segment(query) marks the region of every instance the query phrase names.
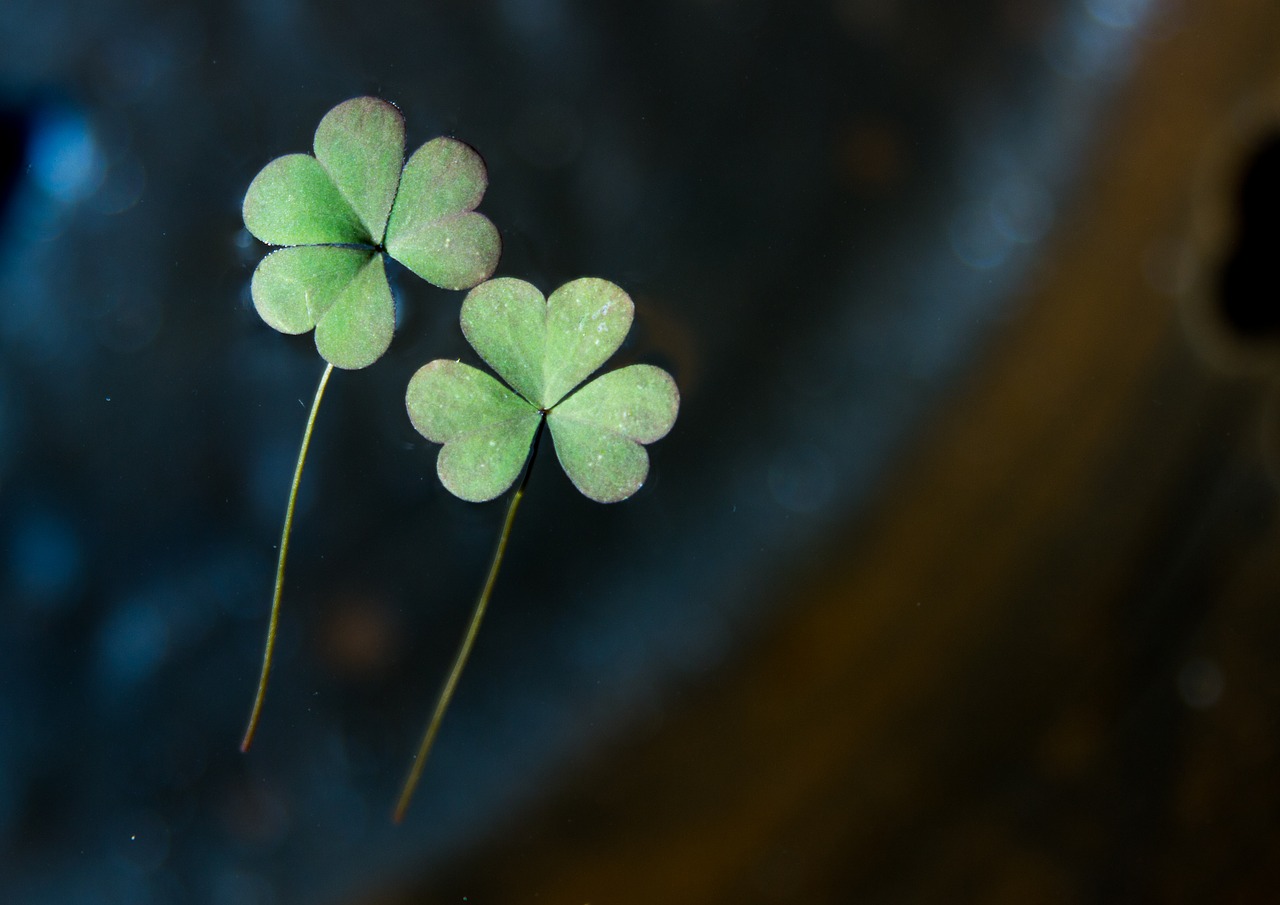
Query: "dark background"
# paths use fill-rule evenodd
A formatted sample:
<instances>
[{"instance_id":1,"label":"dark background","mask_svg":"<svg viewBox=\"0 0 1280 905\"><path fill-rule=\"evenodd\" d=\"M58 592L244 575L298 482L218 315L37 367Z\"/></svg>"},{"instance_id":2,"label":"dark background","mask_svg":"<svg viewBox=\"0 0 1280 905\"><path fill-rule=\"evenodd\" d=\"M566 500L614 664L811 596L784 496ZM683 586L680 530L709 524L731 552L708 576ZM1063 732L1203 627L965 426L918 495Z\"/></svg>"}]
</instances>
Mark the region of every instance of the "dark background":
<instances>
[{"instance_id":1,"label":"dark background","mask_svg":"<svg viewBox=\"0 0 1280 905\"><path fill-rule=\"evenodd\" d=\"M809 4L708 0L612 6L555 0L351 5L283 0L206 4L9 0L0 24L0 900L22 903L563 902L1256 902L1280 886L1277 560L1274 221L1280 13L1269 0L984 0L846 0ZM427 359L470 355L456 325L461 297L393 272L400 328L384 360L331 382L303 485L275 677L254 751L236 751L254 689L287 484L320 363L309 338L275 335L252 312L247 281L264 249L243 231L238 209L249 180L273 156L308 150L316 123L338 101L368 92L405 111L410 149L441 133L467 140L486 157L492 185L481 208L503 232L502 273L551 288L588 273L617 281L637 300L637 323L617 362L649 361L673 372L685 396L675 431L653 447L649 484L630 502L601 507L576 494L551 457L541 456L481 638L406 825L390 826L390 806L489 559L504 507L453 500L402 409L406 380Z\"/></svg>"}]
</instances>

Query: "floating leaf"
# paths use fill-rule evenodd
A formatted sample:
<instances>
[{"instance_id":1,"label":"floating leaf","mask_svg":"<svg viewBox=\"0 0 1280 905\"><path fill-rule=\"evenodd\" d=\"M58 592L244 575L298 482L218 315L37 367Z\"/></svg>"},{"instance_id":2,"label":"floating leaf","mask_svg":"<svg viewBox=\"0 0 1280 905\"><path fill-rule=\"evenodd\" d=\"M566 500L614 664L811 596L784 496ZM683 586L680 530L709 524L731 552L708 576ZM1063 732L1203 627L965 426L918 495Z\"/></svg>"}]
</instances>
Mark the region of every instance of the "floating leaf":
<instances>
[{"instance_id":1,"label":"floating leaf","mask_svg":"<svg viewBox=\"0 0 1280 905\"><path fill-rule=\"evenodd\" d=\"M526 458L541 415L525 401L488 374L457 361L437 360L422 367L411 379L405 402L415 428L431 441L444 444L437 461L437 471L445 487L461 498L475 503L495 498L514 482Z\"/></svg>"},{"instance_id":2,"label":"floating leaf","mask_svg":"<svg viewBox=\"0 0 1280 905\"><path fill-rule=\"evenodd\" d=\"M369 238L355 211L343 197L325 170L315 158L304 154L291 154L273 160L264 167L250 184L243 203L243 219L250 233L267 244L287 246L329 243L369 243Z\"/></svg>"},{"instance_id":3,"label":"floating leaf","mask_svg":"<svg viewBox=\"0 0 1280 905\"><path fill-rule=\"evenodd\" d=\"M543 364L545 345L546 302L541 292L529 282L513 278L498 278L484 283L469 292L463 302L460 318L463 333L474 349L508 384L525 398L540 407L543 395Z\"/></svg>"},{"instance_id":4,"label":"floating leaf","mask_svg":"<svg viewBox=\"0 0 1280 905\"><path fill-rule=\"evenodd\" d=\"M487 186L487 174L482 160L472 148L454 139L437 138L418 148L405 167L387 228L386 245L389 254L427 281L447 289L460 289L474 286L492 275L500 256L501 241L497 230L485 216L474 212Z\"/></svg>"},{"instance_id":5,"label":"floating leaf","mask_svg":"<svg viewBox=\"0 0 1280 905\"><path fill-rule=\"evenodd\" d=\"M405 148L404 119L398 109L383 101L369 97L359 97L337 105L323 117L315 133L314 144L315 157L321 163L341 194L360 219L370 244L381 244L400 180Z\"/></svg>"},{"instance_id":6,"label":"floating leaf","mask_svg":"<svg viewBox=\"0 0 1280 905\"><path fill-rule=\"evenodd\" d=\"M362 369L377 360L389 346L394 327L394 305L380 255L358 248L318 246L298 246L279 250L262 259L250 284L255 306L265 322L284 333L297 334L316 328L316 347L325 360L343 369Z\"/></svg>"},{"instance_id":7,"label":"floating leaf","mask_svg":"<svg viewBox=\"0 0 1280 905\"><path fill-rule=\"evenodd\" d=\"M603 375L564 400L564 395L598 368L618 348L630 327L634 306L624 291L608 281L588 277L565 284L545 299L535 287L518 279L500 278L475 287L464 302L461 319L465 336L485 361L516 391L509 390L484 373L458 362L436 361L422 367L410 382L406 400L413 425L430 441L444 443L436 468L446 488L463 499L481 501L494 498L515 483L541 418L546 416L560 462L579 491L599 502L617 502L637 492L648 472L648 456L642 445L661 439L673 426L680 401L675 383L665 371L648 365L631 366Z\"/></svg>"},{"instance_id":8,"label":"floating leaf","mask_svg":"<svg viewBox=\"0 0 1280 905\"><path fill-rule=\"evenodd\" d=\"M383 355L389 346L394 332L394 304L381 255L373 255L318 319L315 335L317 349L323 358L340 368L357 369L367 367Z\"/></svg>"},{"instance_id":9,"label":"floating leaf","mask_svg":"<svg viewBox=\"0 0 1280 905\"><path fill-rule=\"evenodd\" d=\"M602 503L615 502L628 498L640 488L648 473L648 455L642 444L652 443L666 435L674 424L679 404L678 390L672 378L664 370L648 365L634 365L599 376L553 409L548 415L548 426L552 434L558 459L573 483L587 497Z\"/></svg>"},{"instance_id":10,"label":"floating leaf","mask_svg":"<svg viewBox=\"0 0 1280 905\"><path fill-rule=\"evenodd\" d=\"M334 249L322 246L300 246L281 249L266 256L254 271L251 283L251 293L256 309L265 322L276 330L289 334L299 334L315 328L318 317L324 313L371 256L370 252L351 248Z\"/></svg>"},{"instance_id":11,"label":"floating leaf","mask_svg":"<svg viewBox=\"0 0 1280 905\"><path fill-rule=\"evenodd\" d=\"M598 278L582 278L563 285L552 293L547 304L546 348L543 366L544 383L542 404L545 409L556 405L566 394L601 366L619 347L629 331L633 318L634 306L629 296L613 283Z\"/></svg>"},{"instance_id":12,"label":"floating leaf","mask_svg":"<svg viewBox=\"0 0 1280 905\"><path fill-rule=\"evenodd\" d=\"M498 278L475 288L464 301L461 316L462 330L470 343L490 366L528 400L546 411L556 404L566 393L592 373L617 350L630 327L634 311L632 301L618 286L598 278L583 278L564 284L547 299L529 283L511 278Z\"/></svg>"},{"instance_id":13,"label":"floating leaf","mask_svg":"<svg viewBox=\"0 0 1280 905\"><path fill-rule=\"evenodd\" d=\"M394 304L384 271L383 248L420 276L443 288L468 288L491 275L501 250L498 233L488 219L474 211L488 185L483 163L473 149L453 139L435 139L418 150L404 169L404 120L397 108L376 98L359 97L337 105L322 118L313 141L315 156L294 153L269 162L251 183L242 206L246 228L261 241L288 247L265 257L255 272L251 287L256 310L271 327L293 335L315 328L317 349L330 364L347 369L366 367L387 351L394 327Z\"/></svg>"}]
</instances>

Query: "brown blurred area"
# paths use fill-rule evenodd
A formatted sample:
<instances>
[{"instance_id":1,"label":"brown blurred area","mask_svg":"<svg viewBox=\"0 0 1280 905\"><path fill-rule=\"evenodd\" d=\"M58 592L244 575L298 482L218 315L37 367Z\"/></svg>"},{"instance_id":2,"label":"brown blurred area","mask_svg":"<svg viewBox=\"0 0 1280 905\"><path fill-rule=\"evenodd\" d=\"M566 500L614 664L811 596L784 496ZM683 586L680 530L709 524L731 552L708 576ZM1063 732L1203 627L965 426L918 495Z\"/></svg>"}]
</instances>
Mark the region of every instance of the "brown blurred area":
<instances>
[{"instance_id":1,"label":"brown blurred area","mask_svg":"<svg viewBox=\"0 0 1280 905\"><path fill-rule=\"evenodd\" d=\"M1182 4L1177 30L1147 40L1133 73L1117 91L1081 182L1005 325L883 486L875 507L774 588L777 616L712 677L677 694L492 835L485 844L445 870L359 900L366 905L448 902L646 903L1059 902L1259 903L1280 901L1280 530L1275 514L1280 497L1264 452L1269 378L1228 374L1205 358L1195 333L1213 313L1212 279L1202 280L1214 242L1190 241L1200 204L1220 203L1233 177L1212 168L1245 157L1251 137L1234 113L1280 87L1280 5L1273 0L1204 0Z\"/></svg>"}]
</instances>

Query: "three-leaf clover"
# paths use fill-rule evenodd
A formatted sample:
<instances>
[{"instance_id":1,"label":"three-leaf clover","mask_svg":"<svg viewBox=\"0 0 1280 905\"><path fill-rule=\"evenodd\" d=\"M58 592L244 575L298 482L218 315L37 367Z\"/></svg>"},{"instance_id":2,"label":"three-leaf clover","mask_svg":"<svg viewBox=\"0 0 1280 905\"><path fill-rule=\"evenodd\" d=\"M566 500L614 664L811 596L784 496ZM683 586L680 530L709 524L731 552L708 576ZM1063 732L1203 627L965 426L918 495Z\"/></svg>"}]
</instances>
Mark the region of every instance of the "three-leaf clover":
<instances>
[{"instance_id":1,"label":"three-leaf clover","mask_svg":"<svg viewBox=\"0 0 1280 905\"><path fill-rule=\"evenodd\" d=\"M296 335L314 329L317 349L325 360L342 369L362 369L377 360L389 347L394 327L394 305L384 269L384 252L432 284L449 289L466 289L488 278L496 268L501 244L497 230L485 216L475 211L488 185L484 163L472 148L452 138L437 138L424 144L404 163L404 119L395 106L373 97L359 97L337 105L322 118L314 137L314 155L290 154L271 161L254 177L243 202L243 219L250 233L267 244L286 246L266 256L254 272L250 289L256 309L270 327Z\"/></svg>"},{"instance_id":2,"label":"three-leaf clover","mask_svg":"<svg viewBox=\"0 0 1280 905\"><path fill-rule=\"evenodd\" d=\"M604 374L569 395L617 350L630 328L635 307L625 291L604 279L582 278L566 283L545 299L535 286L515 278L498 278L482 284L466 295L460 319L464 335L481 357L507 382L505 386L487 373L457 361L437 360L423 366L411 379L405 399L414 427L430 441L443 444L436 467L444 487L463 500L478 502L496 498L516 481L543 417L550 430L559 461L574 485L586 496L601 503L625 500L639 489L649 472L646 445L664 437L675 422L680 396L671 375L656 366L632 365Z\"/></svg>"},{"instance_id":3,"label":"three-leaf clover","mask_svg":"<svg viewBox=\"0 0 1280 905\"><path fill-rule=\"evenodd\" d=\"M614 370L578 387L616 351L630 329L635 307L623 289L601 278L581 278L565 284L545 298L532 284L513 278L500 278L477 285L465 298L461 314L462 331L475 350L508 384L459 361L433 360L411 377L405 400L412 423L428 440L442 444L436 467L445 488L464 500L479 502L495 498L514 484L523 469L523 478L512 495L487 577L398 799L393 819L403 819L475 639L501 565L514 517L524 493L544 424L550 430L559 461L575 486L593 501L616 502L632 496L646 480L649 461L644 445L663 438L673 426L679 407L679 393L671 376L657 366L633 365Z\"/></svg>"},{"instance_id":4,"label":"three-leaf clover","mask_svg":"<svg viewBox=\"0 0 1280 905\"><path fill-rule=\"evenodd\" d=\"M258 689L241 748L250 748L263 707L276 637L289 544L299 485L318 410L333 368L356 369L371 365L388 349L394 329L394 303L384 267L384 253L441 288L466 289L488 278L496 267L502 243L492 222L475 211L487 187L487 172L477 152L449 137L428 141L404 163L404 119L395 107L379 98L359 97L337 105L323 117L314 135L314 155L290 154L271 161L253 178L242 205L247 230L265 243L286 246L264 257L253 274L250 291L257 311L272 328L293 335L314 329L317 350L328 363L320 379L303 436L289 494L279 550L274 593Z\"/></svg>"}]
</instances>

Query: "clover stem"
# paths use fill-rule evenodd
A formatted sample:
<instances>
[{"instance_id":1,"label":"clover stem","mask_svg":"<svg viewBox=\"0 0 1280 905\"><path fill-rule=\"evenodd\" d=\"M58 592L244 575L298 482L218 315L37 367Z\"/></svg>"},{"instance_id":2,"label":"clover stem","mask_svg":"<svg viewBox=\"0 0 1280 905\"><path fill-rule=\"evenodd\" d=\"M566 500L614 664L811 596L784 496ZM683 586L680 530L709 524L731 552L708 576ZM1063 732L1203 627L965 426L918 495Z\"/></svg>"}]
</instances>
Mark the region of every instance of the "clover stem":
<instances>
[{"instance_id":1,"label":"clover stem","mask_svg":"<svg viewBox=\"0 0 1280 905\"><path fill-rule=\"evenodd\" d=\"M319 407L334 366L329 362L321 376L305 428L288 499L279 550L274 592L260 677L252 710L240 747L242 753L249 750L261 715L275 646L284 580L286 561L299 486Z\"/></svg>"},{"instance_id":2,"label":"clover stem","mask_svg":"<svg viewBox=\"0 0 1280 905\"><path fill-rule=\"evenodd\" d=\"M468 627L457 652L450 672L438 696L435 707L399 796L393 817L395 823L400 823L404 818L447 708L452 698L461 674L469 656L490 598L504 555L515 515L527 486L545 423L545 416L539 421L520 483L512 495L486 580L474 608Z\"/></svg>"}]
</instances>

